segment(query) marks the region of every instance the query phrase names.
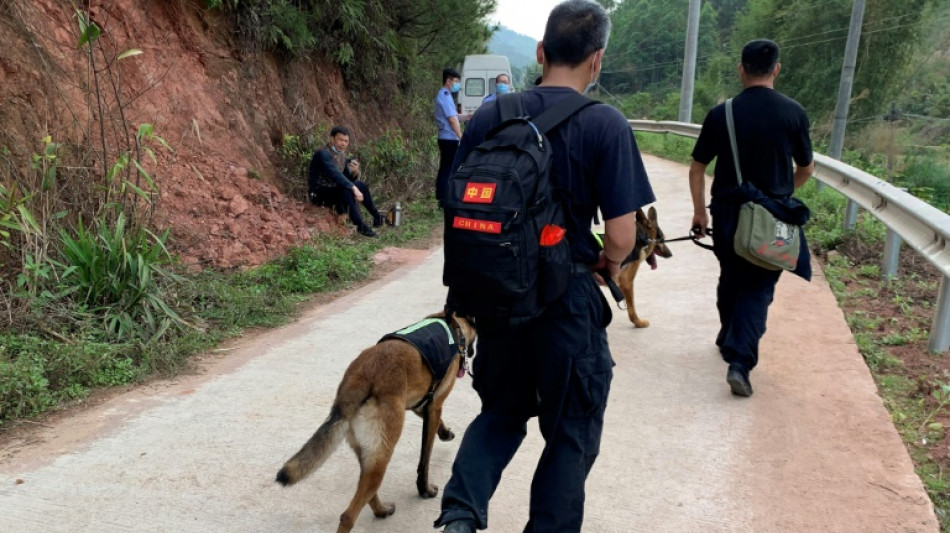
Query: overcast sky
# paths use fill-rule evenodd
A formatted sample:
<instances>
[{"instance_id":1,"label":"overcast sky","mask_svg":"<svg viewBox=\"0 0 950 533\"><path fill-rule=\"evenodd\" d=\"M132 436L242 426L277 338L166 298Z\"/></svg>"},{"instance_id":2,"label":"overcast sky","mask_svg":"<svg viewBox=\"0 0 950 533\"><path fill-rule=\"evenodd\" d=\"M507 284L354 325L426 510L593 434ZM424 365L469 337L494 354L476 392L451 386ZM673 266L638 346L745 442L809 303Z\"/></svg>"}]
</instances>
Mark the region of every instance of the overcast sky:
<instances>
[{"instance_id":1,"label":"overcast sky","mask_svg":"<svg viewBox=\"0 0 950 533\"><path fill-rule=\"evenodd\" d=\"M497 7L494 15L491 19L517 32L528 36L540 41L543 36L544 28L548 15L553 8L563 0L497 0Z\"/></svg>"}]
</instances>

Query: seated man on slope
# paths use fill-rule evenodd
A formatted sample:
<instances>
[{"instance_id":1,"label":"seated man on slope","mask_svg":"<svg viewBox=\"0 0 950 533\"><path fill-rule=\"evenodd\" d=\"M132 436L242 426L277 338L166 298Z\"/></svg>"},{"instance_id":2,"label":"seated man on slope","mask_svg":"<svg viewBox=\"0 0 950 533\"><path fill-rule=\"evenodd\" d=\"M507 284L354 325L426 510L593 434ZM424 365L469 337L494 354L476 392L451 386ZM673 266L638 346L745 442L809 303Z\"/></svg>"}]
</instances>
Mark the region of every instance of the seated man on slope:
<instances>
[{"instance_id":1,"label":"seated man on slope","mask_svg":"<svg viewBox=\"0 0 950 533\"><path fill-rule=\"evenodd\" d=\"M330 141L327 145L316 150L309 165L308 176L309 199L317 205L334 207L338 213L348 212L350 220L360 234L369 237L376 237L377 233L363 221L358 207L361 202L373 217L373 227L382 226L383 218L374 203L366 183L357 179L360 175L359 161L347 157L346 151L349 145L350 137L349 130L343 126L334 126L330 133Z\"/></svg>"}]
</instances>

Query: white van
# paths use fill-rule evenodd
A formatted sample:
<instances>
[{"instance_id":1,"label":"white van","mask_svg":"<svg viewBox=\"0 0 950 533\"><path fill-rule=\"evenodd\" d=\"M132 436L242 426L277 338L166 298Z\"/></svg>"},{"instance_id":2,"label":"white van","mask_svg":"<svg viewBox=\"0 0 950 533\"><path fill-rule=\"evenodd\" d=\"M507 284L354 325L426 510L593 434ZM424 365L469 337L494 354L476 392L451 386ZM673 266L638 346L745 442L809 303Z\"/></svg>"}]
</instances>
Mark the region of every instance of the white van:
<instances>
[{"instance_id":1,"label":"white van","mask_svg":"<svg viewBox=\"0 0 950 533\"><path fill-rule=\"evenodd\" d=\"M485 97L495 91L495 78L500 74L505 73L511 80L511 71L508 58L502 55L468 55L465 59L461 75L461 86L459 102L462 114L471 114L478 108Z\"/></svg>"}]
</instances>

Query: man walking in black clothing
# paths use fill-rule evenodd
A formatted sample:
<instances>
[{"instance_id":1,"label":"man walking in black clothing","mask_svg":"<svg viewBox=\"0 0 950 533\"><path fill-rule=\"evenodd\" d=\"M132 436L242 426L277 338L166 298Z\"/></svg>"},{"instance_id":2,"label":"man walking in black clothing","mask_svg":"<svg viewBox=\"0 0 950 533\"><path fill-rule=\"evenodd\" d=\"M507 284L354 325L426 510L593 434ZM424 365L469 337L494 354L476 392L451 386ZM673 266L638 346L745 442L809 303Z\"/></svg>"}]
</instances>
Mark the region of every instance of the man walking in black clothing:
<instances>
[{"instance_id":1,"label":"man walking in black clothing","mask_svg":"<svg viewBox=\"0 0 950 533\"><path fill-rule=\"evenodd\" d=\"M383 217L374 204L372 196L366 183L360 180L360 166L358 161L347 157L346 151L349 145L350 135L348 129L342 126L335 126L330 133L330 142L315 152L308 169L308 185L310 201L318 205L334 207L338 213L348 212L350 220L362 236L376 237L377 233L364 222L360 213L359 206L361 202L373 217L373 227L380 227L383 222Z\"/></svg>"},{"instance_id":2,"label":"man walking in black clothing","mask_svg":"<svg viewBox=\"0 0 950 533\"><path fill-rule=\"evenodd\" d=\"M694 212L691 225L706 228L709 222L705 202L705 169L714 158L718 158L711 190L710 212L714 226L714 251L720 263L720 275L717 291L717 305L721 326L715 342L728 365L727 381L734 395L750 396L753 392L748 373L757 365L759 341L766 331L767 314L781 271L767 270L748 262L734 253L733 242L742 196L739 189L727 126L725 104L720 104L708 113L692 153L693 160L689 170L689 180ZM752 184L767 197L787 202L795 190L804 184L815 171L807 116L801 105L774 89L774 83L781 69L778 45L768 39L752 40L743 48L739 74L744 90L732 100L736 141L743 181ZM795 273L810 278L806 246L805 253Z\"/></svg>"},{"instance_id":3,"label":"man walking in black clothing","mask_svg":"<svg viewBox=\"0 0 950 533\"><path fill-rule=\"evenodd\" d=\"M444 533L469 533L488 527L489 501L526 434L528 420L536 416L545 445L534 474L525 533L580 533L583 521L586 479L597 458L614 363L608 348L606 329L612 314L592 272L608 271L611 277L618 276L620 263L631 251L636 241L635 211L655 200L631 128L622 114L606 104L593 104L581 109L547 134L552 157L551 177L556 187L563 189L573 269L564 294L533 321L515 331L475 316L479 328L472 383L481 401L481 410L466 430L443 495L442 512L434 525L446 525ZM526 115L534 118L583 92L597 80L610 31L610 18L599 4L585 0L570 0L557 5L548 18L543 42L538 44L537 59L543 66L543 84L519 95ZM498 100L484 104L476 111L462 137L453 168L457 168L500 121ZM598 207L606 223L606 237L603 251L589 229Z\"/></svg>"}]
</instances>

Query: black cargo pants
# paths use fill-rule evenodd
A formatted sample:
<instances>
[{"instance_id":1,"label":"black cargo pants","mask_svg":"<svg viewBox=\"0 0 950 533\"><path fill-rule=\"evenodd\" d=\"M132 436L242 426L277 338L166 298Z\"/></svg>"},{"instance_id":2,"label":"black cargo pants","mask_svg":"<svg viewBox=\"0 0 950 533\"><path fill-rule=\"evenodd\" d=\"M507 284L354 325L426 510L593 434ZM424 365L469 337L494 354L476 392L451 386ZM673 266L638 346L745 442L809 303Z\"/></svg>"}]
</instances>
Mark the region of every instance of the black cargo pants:
<instances>
[{"instance_id":1,"label":"black cargo pants","mask_svg":"<svg viewBox=\"0 0 950 533\"><path fill-rule=\"evenodd\" d=\"M733 239L737 224L739 209L738 205L713 203L710 207L714 228L714 250L720 265L720 274L717 290L717 306L721 326L716 341L725 362L739 364L748 372L757 365L759 343L765 332L769 305L773 302L775 287L782 271L768 270L752 264L737 255L734 250Z\"/></svg>"},{"instance_id":2,"label":"black cargo pants","mask_svg":"<svg viewBox=\"0 0 950 533\"><path fill-rule=\"evenodd\" d=\"M436 527L458 519L473 519L480 530L487 527L489 501L499 482L503 471L517 450L526 434L528 419L536 415L545 444L531 484L530 511L524 533L579 533L583 519L586 479L598 454L613 364L608 348L605 326L610 322L610 309L590 272L577 272L572 277L565 296L533 323L519 330L482 330L478 332L473 385L482 400L482 409L466 430L452 469L452 476L444 490L441 515L435 523Z\"/></svg>"}]
</instances>

